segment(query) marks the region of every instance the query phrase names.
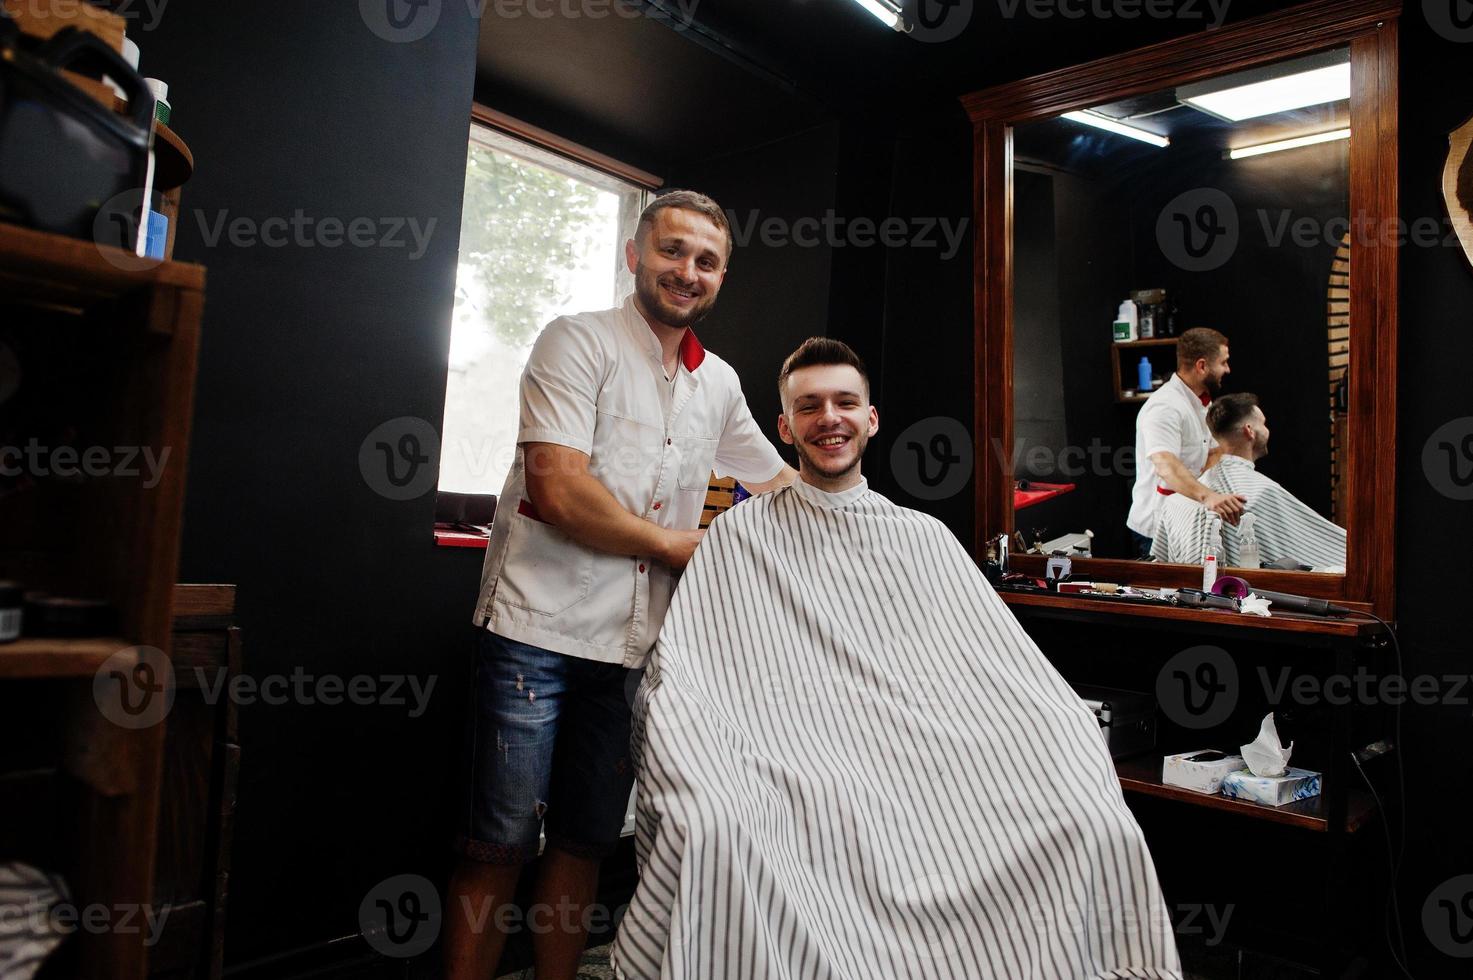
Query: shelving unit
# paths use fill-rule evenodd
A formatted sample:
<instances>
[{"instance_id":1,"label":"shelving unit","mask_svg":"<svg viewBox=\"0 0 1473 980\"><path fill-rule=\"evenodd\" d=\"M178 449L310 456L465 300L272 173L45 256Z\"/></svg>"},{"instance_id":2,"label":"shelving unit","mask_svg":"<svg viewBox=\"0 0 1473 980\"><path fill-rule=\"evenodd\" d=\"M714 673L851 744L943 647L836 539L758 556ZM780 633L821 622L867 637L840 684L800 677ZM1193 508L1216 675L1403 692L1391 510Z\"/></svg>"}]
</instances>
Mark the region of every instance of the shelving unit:
<instances>
[{"instance_id":1,"label":"shelving unit","mask_svg":"<svg viewBox=\"0 0 1473 980\"><path fill-rule=\"evenodd\" d=\"M131 730L110 721L94 699L93 679L99 667L117 653L125 670L137 647L171 650L171 620L205 273L201 266L167 262L140 265L135 256L86 242L0 223L0 337L20 367L19 387L10 393L0 417L0 445L38 444L51 454L46 465L23 464L0 484L0 576L55 595L105 599L116 614L116 628L103 636L55 639L30 636L0 646L0 682L9 698L20 702L57 694L65 716L54 734L63 746L36 746L25 719L0 719L0 735L8 744L55 751L61 762L45 791L21 794L10 805L57 806L57 811L20 815L16 825L42 827L62 840L6 842L53 858L67 880L76 908L142 909L153 897L165 724ZM120 929L75 932L57 952L69 977L144 980L148 966L147 932ZM53 468L63 448L81 455L95 448L116 466L67 476ZM161 464L146 480L136 461L149 454Z\"/></svg>"},{"instance_id":2,"label":"shelving unit","mask_svg":"<svg viewBox=\"0 0 1473 980\"><path fill-rule=\"evenodd\" d=\"M1358 732L1352 716L1356 705L1326 700L1306 738L1313 736L1315 757L1293 763L1322 772L1322 795L1276 807L1164 785L1161 778L1163 754L1211 746L1234 746L1245 740L1241 717L1234 728L1187 729L1164 722L1156 749L1115 760L1116 775L1127 798L1162 801L1150 806L1176 808L1168 819L1173 824L1199 819L1223 834L1221 819L1249 821L1282 839L1284 848L1298 854L1316 853L1322 857L1300 869L1324 912L1327 932L1310 945L1322 976L1340 976L1356 943L1350 924L1355 865L1348 857L1359 832L1384 816L1351 763L1351 750L1372 735L1386 738L1385 716L1363 718L1370 726ZM1352 677L1359 665L1385 669L1389 644L1385 626L1363 617L1336 619L1282 613L1263 619L1222 610L1199 610L1087 597L999 591L1000 596L1026 626L1037 621L1040 646L1050 656L1048 621L1078 624L1125 633L1148 649L1160 649L1147 635L1159 634L1160 646L1173 647L1178 636L1191 644L1214 642L1239 665L1239 677L1248 676L1241 655L1260 665L1270 662L1312 674ZM1109 671L1147 677L1160 667L1159 653L1142 653L1148 659ZM1055 648L1053 658L1067 674L1065 651ZM1400 803L1382 791L1383 801L1394 807ZM1116 683L1093 676L1090 683ZM1283 702L1268 702L1275 712Z\"/></svg>"},{"instance_id":3,"label":"shelving unit","mask_svg":"<svg viewBox=\"0 0 1473 980\"><path fill-rule=\"evenodd\" d=\"M1155 348L1169 347L1175 348L1178 343L1178 337L1169 337L1130 341L1112 342L1111 362L1113 377L1113 390L1115 401L1122 404L1142 403L1149 398L1149 394L1124 395L1126 388L1124 380L1134 368L1127 368L1122 365L1122 352L1129 351L1139 352Z\"/></svg>"}]
</instances>

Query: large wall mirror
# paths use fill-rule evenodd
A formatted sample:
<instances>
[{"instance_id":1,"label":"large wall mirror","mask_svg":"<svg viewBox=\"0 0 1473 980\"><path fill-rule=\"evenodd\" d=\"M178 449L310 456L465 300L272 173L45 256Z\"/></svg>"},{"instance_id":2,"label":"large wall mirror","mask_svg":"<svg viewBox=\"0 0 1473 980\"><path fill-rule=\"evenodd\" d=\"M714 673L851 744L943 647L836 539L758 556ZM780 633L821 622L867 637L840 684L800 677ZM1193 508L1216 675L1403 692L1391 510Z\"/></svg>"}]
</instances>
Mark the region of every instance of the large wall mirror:
<instances>
[{"instance_id":1,"label":"large wall mirror","mask_svg":"<svg viewBox=\"0 0 1473 980\"><path fill-rule=\"evenodd\" d=\"M1320 3L969 96L965 101L977 129L977 287L979 552L1001 532L1041 555L1064 550L1088 576L1142 584L1199 585L1204 554L1263 587L1390 608L1394 423L1396 280L1396 23L1400 4L1381 2Z\"/></svg>"}]
</instances>

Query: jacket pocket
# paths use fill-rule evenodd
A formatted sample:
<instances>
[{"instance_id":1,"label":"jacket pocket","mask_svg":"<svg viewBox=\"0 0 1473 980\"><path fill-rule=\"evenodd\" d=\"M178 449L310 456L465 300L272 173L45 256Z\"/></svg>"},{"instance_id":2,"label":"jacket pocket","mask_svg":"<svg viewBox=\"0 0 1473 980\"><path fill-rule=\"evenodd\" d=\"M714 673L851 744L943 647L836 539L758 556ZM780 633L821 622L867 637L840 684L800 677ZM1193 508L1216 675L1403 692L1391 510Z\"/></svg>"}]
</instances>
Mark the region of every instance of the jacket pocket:
<instances>
[{"instance_id":1,"label":"jacket pocket","mask_svg":"<svg viewBox=\"0 0 1473 980\"><path fill-rule=\"evenodd\" d=\"M512 523L507 544L507 553L497 585L497 596L509 604L544 616L556 616L589 596L592 576L592 555L558 528L521 513L510 515Z\"/></svg>"},{"instance_id":2,"label":"jacket pocket","mask_svg":"<svg viewBox=\"0 0 1473 980\"><path fill-rule=\"evenodd\" d=\"M673 435L672 440L673 446L678 453L679 459L677 466L678 484L683 490L705 491L709 485L718 439L689 435Z\"/></svg>"}]
</instances>

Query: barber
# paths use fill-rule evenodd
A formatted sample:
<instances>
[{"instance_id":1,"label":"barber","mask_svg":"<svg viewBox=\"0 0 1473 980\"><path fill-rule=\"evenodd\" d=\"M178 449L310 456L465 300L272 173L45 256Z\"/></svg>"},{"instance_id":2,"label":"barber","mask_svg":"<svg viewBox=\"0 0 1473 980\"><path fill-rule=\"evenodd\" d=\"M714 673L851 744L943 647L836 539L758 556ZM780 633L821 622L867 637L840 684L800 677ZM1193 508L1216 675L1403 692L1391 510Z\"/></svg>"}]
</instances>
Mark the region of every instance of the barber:
<instances>
[{"instance_id":1,"label":"barber","mask_svg":"<svg viewBox=\"0 0 1473 980\"><path fill-rule=\"evenodd\" d=\"M1148 397L1137 418L1135 443L1137 471L1127 523L1138 558L1150 558L1161 499L1172 494L1182 494L1198 502L1234 526L1238 523L1247 501L1242 495L1215 492L1197 479L1222 453L1206 422L1208 406L1221 389L1222 379L1230 373L1228 340L1221 332L1207 328L1194 328L1182 333L1177 345L1177 368L1169 380Z\"/></svg>"},{"instance_id":2,"label":"barber","mask_svg":"<svg viewBox=\"0 0 1473 980\"><path fill-rule=\"evenodd\" d=\"M447 980L481 980L494 975L505 941L503 909L512 902L523 864L537 856L541 831L546 838L531 909L534 965L541 980L573 979L584 945L601 862L617 845L635 775L630 753L629 673L643 666L662 625L678 570L686 565L704 533L698 529L711 472L734 475L755 493L786 486L795 475L755 424L732 367L703 348L690 328L713 309L733 246L728 220L714 200L689 191L672 191L648 205L624 251L637 288L619 309L558 318L539 335L521 379L518 445L488 546L475 620L478 630L470 735L469 795L456 844L460 859L446 901L445 962Z\"/></svg>"}]
</instances>

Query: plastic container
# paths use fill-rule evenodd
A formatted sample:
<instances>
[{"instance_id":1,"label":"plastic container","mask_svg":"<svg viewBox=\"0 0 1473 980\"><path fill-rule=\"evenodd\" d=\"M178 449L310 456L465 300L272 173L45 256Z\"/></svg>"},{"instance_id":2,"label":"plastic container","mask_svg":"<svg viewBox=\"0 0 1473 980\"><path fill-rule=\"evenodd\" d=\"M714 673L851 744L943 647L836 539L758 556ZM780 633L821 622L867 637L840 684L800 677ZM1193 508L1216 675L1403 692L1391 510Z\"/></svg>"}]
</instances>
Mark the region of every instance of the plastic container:
<instances>
[{"instance_id":1,"label":"plastic container","mask_svg":"<svg viewBox=\"0 0 1473 980\"><path fill-rule=\"evenodd\" d=\"M1136 305L1132 300L1128 299L1120 305L1113 327L1113 339L1117 342L1127 342L1139 339L1138 330L1138 317Z\"/></svg>"},{"instance_id":2,"label":"plastic container","mask_svg":"<svg viewBox=\"0 0 1473 980\"><path fill-rule=\"evenodd\" d=\"M149 210L147 214L147 229L146 234L145 257L160 260L164 259L167 245L169 222L167 216L157 211Z\"/></svg>"},{"instance_id":3,"label":"plastic container","mask_svg":"<svg viewBox=\"0 0 1473 980\"><path fill-rule=\"evenodd\" d=\"M1212 590L1217 578L1217 559L1215 554L1207 554L1203 560L1203 572L1202 591L1210 593Z\"/></svg>"},{"instance_id":4,"label":"plastic container","mask_svg":"<svg viewBox=\"0 0 1473 980\"><path fill-rule=\"evenodd\" d=\"M1251 513L1245 513L1240 521L1239 530L1239 565L1244 568L1257 569L1261 566L1259 547L1256 538L1256 516Z\"/></svg>"},{"instance_id":5,"label":"plastic container","mask_svg":"<svg viewBox=\"0 0 1473 980\"><path fill-rule=\"evenodd\" d=\"M1152 391L1152 368L1148 357L1143 354L1138 365L1138 390L1143 393L1148 394Z\"/></svg>"},{"instance_id":6,"label":"plastic container","mask_svg":"<svg viewBox=\"0 0 1473 980\"><path fill-rule=\"evenodd\" d=\"M171 118L171 105L168 99L169 87L167 83L155 78L145 78L144 81L156 99L155 112L155 118L161 125L169 126Z\"/></svg>"}]
</instances>

